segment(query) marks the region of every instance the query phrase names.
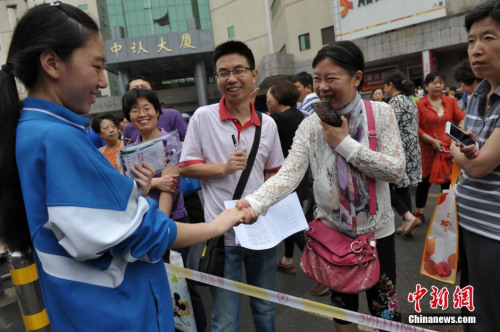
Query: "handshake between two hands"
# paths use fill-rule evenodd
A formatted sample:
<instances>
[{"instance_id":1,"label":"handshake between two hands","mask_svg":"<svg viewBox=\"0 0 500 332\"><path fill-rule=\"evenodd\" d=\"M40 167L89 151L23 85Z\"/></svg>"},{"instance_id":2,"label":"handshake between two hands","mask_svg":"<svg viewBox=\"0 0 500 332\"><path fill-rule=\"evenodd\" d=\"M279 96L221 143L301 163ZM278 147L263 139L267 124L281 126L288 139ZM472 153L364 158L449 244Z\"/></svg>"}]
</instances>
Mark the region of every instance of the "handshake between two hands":
<instances>
[{"instance_id":1,"label":"handshake between two hands","mask_svg":"<svg viewBox=\"0 0 500 332\"><path fill-rule=\"evenodd\" d=\"M237 226L241 224L252 224L256 222L259 216L259 212L250 207L249 203L245 199L241 199L236 203L235 207L226 209L215 219L208 224L214 224L214 226L218 228L217 234L222 234L231 228Z\"/></svg>"},{"instance_id":2,"label":"handshake between two hands","mask_svg":"<svg viewBox=\"0 0 500 332\"><path fill-rule=\"evenodd\" d=\"M237 201L235 208L224 210L219 217L225 225L224 228L228 228L242 224L252 224L256 222L259 216L259 212L251 207L247 200L241 199ZM136 164L132 170L134 172L135 178L139 192L143 195L147 195L151 187L152 179L154 172L151 166L146 163Z\"/></svg>"},{"instance_id":3,"label":"handshake between two hands","mask_svg":"<svg viewBox=\"0 0 500 332\"><path fill-rule=\"evenodd\" d=\"M238 224L252 224L256 222L259 216L259 212L251 207L247 200L243 199L239 199L241 200L238 200L235 206L236 209L241 212L244 212L244 216L238 221Z\"/></svg>"},{"instance_id":4,"label":"handshake between two hands","mask_svg":"<svg viewBox=\"0 0 500 332\"><path fill-rule=\"evenodd\" d=\"M251 207L247 200L243 199L239 199L241 200L237 201L235 207L231 209L227 209L222 212L221 215L228 214L228 217L235 222L234 226L238 226L240 224L245 224L250 225L257 221L259 217L259 212Z\"/></svg>"}]
</instances>

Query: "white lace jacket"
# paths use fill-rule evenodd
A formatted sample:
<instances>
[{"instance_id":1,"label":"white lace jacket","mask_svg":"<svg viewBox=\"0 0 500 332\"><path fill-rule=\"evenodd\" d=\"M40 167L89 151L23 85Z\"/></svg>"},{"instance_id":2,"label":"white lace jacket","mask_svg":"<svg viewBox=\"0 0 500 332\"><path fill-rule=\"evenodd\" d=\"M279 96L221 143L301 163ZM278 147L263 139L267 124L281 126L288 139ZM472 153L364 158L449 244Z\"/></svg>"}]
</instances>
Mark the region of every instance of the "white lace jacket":
<instances>
[{"instance_id":1,"label":"white lace jacket","mask_svg":"<svg viewBox=\"0 0 500 332\"><path fill-rule=\"evenodd\" d=\"M253 208L261 213L278 201L290 194L298 185L310 164L314 180L314 195L317 205L315 213L317 218L331 227L337 228L340 223L332 218L332 210L338 209L337 168L335 154L325 140L317 115L313 114L303 121L297 130L288 156L279 172L267 181L256 191L245 198ZM365 175L376 179L377 215L369 218L367 211L361 211L358 215L358 235L375 229L376 238L382 238L394 232L394 215L391 205L389 187L388 183L397 183L403 176L405 165L405 159L396 118L392 109L388 104L379 102L372 102L377 132L377 151L369 150L367 132L362 144L358 142L348 135L335 150L341 155L354 167L361 171ZM367 129L366 115L363 121ZM368 189L366 176L363 180ZM366 111L363 103L363 116Z\"/></svg>"}]
</instances>

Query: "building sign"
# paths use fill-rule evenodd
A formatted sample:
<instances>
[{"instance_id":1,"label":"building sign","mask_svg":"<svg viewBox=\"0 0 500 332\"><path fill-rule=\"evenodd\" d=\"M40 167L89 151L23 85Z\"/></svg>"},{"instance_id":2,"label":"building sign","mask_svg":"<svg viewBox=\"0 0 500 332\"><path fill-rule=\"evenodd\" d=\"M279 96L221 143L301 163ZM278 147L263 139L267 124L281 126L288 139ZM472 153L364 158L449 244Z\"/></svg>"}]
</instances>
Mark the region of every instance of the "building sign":
<instances>
[{"instance_id":1,"label":"building sign","mask_svg":"<svg viewBox=\"0 0 500 332\"><path fill-rule=\"evenodd\" d=\"M399 68L396 66L388 66L390 67L377 68L364 71L364 84L361 92L370 92L378 88L384 88L384 80L387 75L392 71Z\"/></svg>"},{"instance_id":2,"label":"building sign","mask_svg":"<svg viewBox=\"0 0 500 332\"><path fill-rule=\"evenodd\" d=\"M427 21L446 16L446 9L445 0L336 0L333 1L334 24L336 33L335 40L352 40L395 29Z\"/></svg>"},{"instance_id":3,"label":"building sign","mask_svg":"<svg viewBox=\"0 0 500 332\"><path fill-rule=\"evenodd\" d=\"M430 72L435 71L439 71L440 69L439 62L437 56L437 55L433 50L422 51L422 66L423 76L424 80L425 78Z\"/></svg>"},{"instance_id":4,"label":"building sign","mask_svg":"<svg viewBox=\"0 0 500 332\"><path fill-rule=\"evenodd\" d=\"M137 60L142 60L200 53L212 52L214 48L214 44L211 30L195 30L192 31L177 33L120 39L109 40L105 41L105 46L108 65Z\"/></svg>"}]
</instances>

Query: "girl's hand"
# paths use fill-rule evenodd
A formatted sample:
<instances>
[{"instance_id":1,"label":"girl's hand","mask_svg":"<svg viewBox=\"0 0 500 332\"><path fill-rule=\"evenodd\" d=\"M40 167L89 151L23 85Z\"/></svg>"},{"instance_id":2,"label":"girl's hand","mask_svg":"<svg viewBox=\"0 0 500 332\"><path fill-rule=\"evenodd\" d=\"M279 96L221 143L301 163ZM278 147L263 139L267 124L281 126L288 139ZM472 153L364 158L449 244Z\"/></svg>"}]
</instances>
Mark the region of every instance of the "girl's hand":
<instances>
[{"instance_id":1,"label":"girl's hand","mask_svg":"<svg viewBox=\"0 0 500 332\"><path fill-rule=\"evenodd\" d=\"M239 210L236 206L235 208L226 209L215 219L209 224L216 223L214 224L217 228L217 234L222 235L227 231L234 226L238 225L245 216L247 209L243 209Z\"/></svg>"},{"instance_id":2,"label":"girl's hand","mask_svg":"<svg viewBox=\"0 0 500 332\"><path fill-rule=\"evenodd\" d=\"M141 164L135 164L131 171L134 173L136 183L137 183L138 190L142 195L146 196L151 188L153 175L154 175L154 169L147 163L145 162Z\"/></svg>"},{"instance_id":3,"label":"girl's hand","mask_svg":"<svg viewBox=\"0 0 500 332\"><path fill-rule=\"evenodd\" d=\"M347 119L343 116L341 116L342 122L342 127L335 127L328 124L320 120L320 124L322 127L325 137L326 142L334 149L340 144L345 137L349 136L348 123Z\"/></svg>"}]
</instances>

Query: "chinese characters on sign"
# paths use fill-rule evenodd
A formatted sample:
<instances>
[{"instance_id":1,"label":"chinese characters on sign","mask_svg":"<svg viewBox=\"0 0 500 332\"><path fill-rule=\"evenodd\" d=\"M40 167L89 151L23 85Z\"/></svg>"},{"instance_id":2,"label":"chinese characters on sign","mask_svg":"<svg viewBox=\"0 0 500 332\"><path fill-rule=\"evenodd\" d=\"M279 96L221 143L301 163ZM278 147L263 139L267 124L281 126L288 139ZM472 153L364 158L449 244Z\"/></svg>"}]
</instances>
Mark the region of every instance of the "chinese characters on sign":
<instances>
[{"instance_id":1,"label":"chinese characters on sign","mask_svg":"<svg viewBox=\"0 0 500 332\"><path fill-rule=\"evenodd\" d=\"M456 309L467 308L470 312L474 311L473 296L473 286L466 286L461 288L457 285L453 294L453 308ZM449 305L448 302L449 292L446 287L439 289L438 287L432 286L432 290L430 294L431 298L432 298L429 303L431 309L438 309L440 306L442 310L447 309ZM420 301L428 293L427 289L419 284L416 284L416 292L408 294L408 301L414 304L415 311L419 313L421 312Z\"/></svg>"},{"instance_id":2,"label":"chinese characters on sign","mask_svg":"<svg viewBox=\"0 0 500 332\"><path fill-rule=\"evenodd\" d=\"M166 47L166 43L163 37L160 38L160 43L158 44L158 48L157 53L159 53L163 50L165 50L167 52L172 52L172 50Z\"/></svg>"},{"instance_id":3,"label":"chinese characters on sign","mask_svg":"<svg viewBox=\"0 0 500 332\"><path fill-rule=\"evenodd\" d=\"M392 71L399 68L396 66L391 66L387 67L377 68L365 70L364 75L364 84L361 92L370 92L378 88L384 88L384 80L387 75Z\"/></svg>"},{"instance_id":4,"label":"chinese characters on sign","mask_svg":"<svg viewBox=\"0 0 500 332\"><path fill-rule=\"evenodd\" d=\"M115 42L114 42L113 46L110 47L110 49L115 55L117 60L119 59L118 54L121 50L122 50L123 46L118 44Z\"/></svg>"},{"instance_id":5,"label":"chinese characters on sign","mask_svg":"<svg viewBox=\"0 0 500 332\"><path fill-rule=\"evenodd\" d=\"M190 48L197 48L191 45L191 35L187 33L182 35L182 39L180 48L185 48L183 49Z\"/></svg>"},{"instance_id":6,"label":"chinese characters on sign","mask_svg":"<svg viewBox=\"0 0 500 332\"><path fill-rule=\"evenodd\" d=\"M133 42L131 49L134 54L140 54L141 52L146 53L146 54L150 52L144 48L143 49L142 43L140 40L139 43L138 47L136 46L136 42Z\"/></svg>"},{"instance_id":7,"label":"chinese characters on sign","mask_svg":"<svg viewBox=\"0 0 500 332\"><path fill-rule=\"evenodd\" d=\"M190 33L186 33L181 35L181 42L178 49L197 49L192 43L192 37ZM145 54L149 54L150 51L144 46L142 41L133 41L131 47L132 54L136 55ZM173 52L173 50L169 48L166 41L164 37L160 37L160 42L156 45L157 47L156 53L158 54L164 51L168 53ZM117 61L119 58L120 52L123 52L124 46L115 41L109 48L111 52L115 55Z\"/></svg>"}]
</instances>

